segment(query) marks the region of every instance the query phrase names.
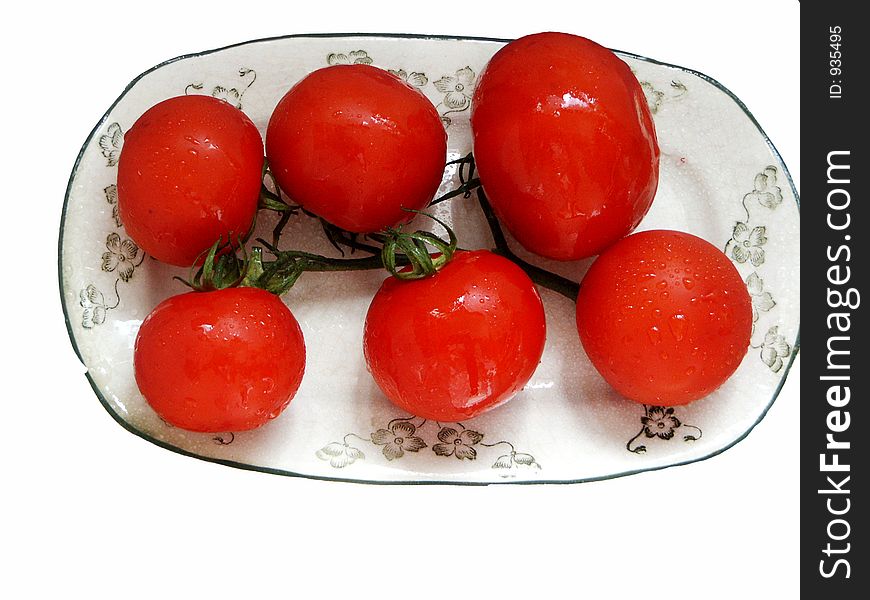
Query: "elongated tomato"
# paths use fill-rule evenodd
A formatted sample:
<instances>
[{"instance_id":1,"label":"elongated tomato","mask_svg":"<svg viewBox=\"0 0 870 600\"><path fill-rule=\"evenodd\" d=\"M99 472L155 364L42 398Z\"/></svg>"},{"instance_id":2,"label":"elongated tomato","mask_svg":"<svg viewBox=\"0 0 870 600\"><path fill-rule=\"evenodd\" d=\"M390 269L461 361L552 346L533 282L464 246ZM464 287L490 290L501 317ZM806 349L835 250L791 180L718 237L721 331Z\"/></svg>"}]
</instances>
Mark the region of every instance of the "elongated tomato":
<instances>
[{"instance_id":1,"label":"elongated tomato","mask_svg":"<svg viewBox=\"0 0 870 600\"><path fill-rule=\"evenodd\" d=\"M481 180L498 218L525 248L539 255L560 260L572 260L594 255L634 229L650 207L657 188L659 152L654 126L642 89L627 65L609 50L585 38L561 33L540 33L511 42L494 55L482 73L472 101L473 148Z\"/></svg>"}]
</instances>

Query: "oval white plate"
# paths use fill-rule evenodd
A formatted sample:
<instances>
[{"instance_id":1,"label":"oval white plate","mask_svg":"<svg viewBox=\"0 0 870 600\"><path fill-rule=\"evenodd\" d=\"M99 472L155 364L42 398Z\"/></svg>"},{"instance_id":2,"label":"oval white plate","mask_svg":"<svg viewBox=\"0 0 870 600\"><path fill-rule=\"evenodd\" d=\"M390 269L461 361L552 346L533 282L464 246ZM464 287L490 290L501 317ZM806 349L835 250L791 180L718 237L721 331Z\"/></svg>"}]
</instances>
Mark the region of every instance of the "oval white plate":
<instances>
[{"instance_id":1,"label":"oval white plate","mask_svg":"<svg viewBox=\"0 0 870 600\"><path fill-rule=\"evenodd\" d=\"M797 350L799 331L799 202L784 163L744 105L725 88L700 73L620 52L642 83L655 119L662 154L659 193L640 229L673 228L698 234L727 252L748 284L756 317L750 350L735 375L712 396L675 410L636 404L617 396L592 369L576 335L573 303L542 289L548 320L548 338L543 360L526 389L508 404L464 424L427 422L399 412L377 390L362 359L361 336L365 312L384 275L379 273L306 274L284 298L301 323L308 348L308 367L299 393L284 413L257 431L213 435L189 433L166 425L143 400L133 378L132 348L141 320L164 298L187 290L171 277L187 273L149 259L128 239L117 216L114 183L124 133L151 104L182 93L213 94L241 107L263 132L272 109L289 87L313 69L336 63L366 62L397 72L430 97L447 126L451 159L470 152L469 105L475 78L504 40L384 35L302 35L255 41L167 61L136 78L105 114L86 141L72 171L64 207L60 237L60 273L62 300L71 340L99 400L124 428L165 448L228 465L287 475L377 483L583 482L692 462L717 454L743 438L764 415L781 388ZM438 214L454 224L463 247L489 247L493 244L474 200L456 199L439 205ZM335 255L314 221L300 216L286 228L281 244ZM518 252L524 257L578 281L590 262L556 264ZM446 170L441 193L459 185L455 168ZM411 453L401 439L418 436L426 446ZM260 234L269 231L274 221L264 217Z\"/></svg>"}]
</instances>

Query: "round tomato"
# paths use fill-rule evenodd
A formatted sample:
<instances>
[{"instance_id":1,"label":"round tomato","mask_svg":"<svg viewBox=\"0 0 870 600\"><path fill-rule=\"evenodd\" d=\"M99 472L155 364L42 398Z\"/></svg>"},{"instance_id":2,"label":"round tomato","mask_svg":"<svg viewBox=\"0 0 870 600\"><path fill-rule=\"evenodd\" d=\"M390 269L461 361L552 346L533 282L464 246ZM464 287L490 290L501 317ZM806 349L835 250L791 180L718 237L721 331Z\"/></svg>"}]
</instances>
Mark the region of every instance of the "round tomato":
<instances>
[{"instance_id":1,"label":"round tomato","mask_svg":"<svg viewBox=\"0 0 870 600\"><path fill-rule=\"evenodd\" d=\"M225 241L232 234L233 240L247 233L257 210L264 160L262 138L253 122L243 113L226 102L209 96L193 95L171 98L159 103L144 113L126 133L119 161L117 185L119 214L127 233L148 254L161 261L178 266L190 266L223 235Z\"/></svg>"},{"instance_id":2,"label":"round tomato","mask_svg":"<svg viewBox=\"0 0 870 600\"><path fill-rule=\"evenodd\" d=\"M558 33L541 33L517 39L500 49L485 67L473 96L471 121L474 154L481 182L499 218L522 246L539 255L560 260L572 260L595 255L636 227L651 205L658 183L659 152L654 125L641 87L628 66L609 50L582 37Z\"/></svg>"},{"instance_id":3,"label":"round tomato","mask_svg":"<svg viewBox=\"0 0 870 600\"><path fill-rule=\"evenodd\" d=\"M546 328L542 302L532 282L522 270L510 261L486 250L456 252L450 262L432 276L407 282L389 277L374 297L367 314L364 335L364 352L369 369L382 392L403 411L429 419L452 422L467 419L508 400L520 391L535 371L543 352Z\"/></svg>"},{"instance_id":4,"label":"round tomato","mask_svg":"<svg viewBox=\"0 0 870 600\"><path fill-rule=\"evenodd\" d=\"M701 238L682 232L657 230L638 233L622 239L598 257L582 281L576 309L577 326L584 349L597 370L623 396L641 403L667 406L684 404L708 395L726 381L737 368L748 349L752 326L751 300L746 286L735 267L723 252Z\"/></svg>"},{"instance_id":5,"label":"round tomato","mask_svg":"<svg viewBox=\"0 0 870 600\"><path fill-rule=\"evenodd\" d=\"M422 209L431 201L441 181L446 159L446 133L434 106L423 94L387 71L366 65L333 65L313 72L300 81L280 100L271 117L266 134L266 151L270 167L279 185L293 200L334 225L353 232L374 232L410 219L411 215L401 209Z\"/></svg>"},{"instance_id":6,"label":"round tomato","mask_svg":"<svg viewBox=\"0 0 870 600\"><path fill-rule=\"evenodd\" d=\"M192 292L172 297L159 304L143 322L136 338L134 354L135 377L140 390L147 401L164 420L183 429L202 432L240 431L256 428L281 413L298 390L303 376L305 361L305 347L302 332L294 316L277 295L255 288L231 288L210 292Z\"/></svg>"}]
</instances>

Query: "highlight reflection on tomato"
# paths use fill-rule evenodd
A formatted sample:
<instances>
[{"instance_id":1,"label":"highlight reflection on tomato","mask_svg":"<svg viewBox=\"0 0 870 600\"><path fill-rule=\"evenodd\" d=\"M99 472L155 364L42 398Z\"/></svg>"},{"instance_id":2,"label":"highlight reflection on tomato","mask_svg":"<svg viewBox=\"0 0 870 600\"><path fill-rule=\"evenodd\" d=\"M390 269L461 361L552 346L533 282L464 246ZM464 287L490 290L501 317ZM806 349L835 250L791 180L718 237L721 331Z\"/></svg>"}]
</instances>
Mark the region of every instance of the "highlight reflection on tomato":
<instances>
[{"instance_id":1,"label":"highlight reflection on tomato","mask_svg":"<svg viewBox=\"0 0 870 600\"><path fill-rule=\"evenodd\" d=\"M658 184L659 152L654 125L641 87L627 65L609 50L585 38L561 33L541 33L520 38L499 50L485 67L473 96L471 121L474 153L481 181L498 218L525 248L539 255L560 260L572 260L595 255L636 227L650 207Z\"/></svg>"},{"instance_id":2,"label":"highlight reflection on tomato","mask_svg":"<svg viewBox=\"0 0 870 600\"><path fill-rule=\"evenodd\" d=\"M546 329L543 305L535 287L526 274L512 262L487 250L456 252L451 261L433 276L411 281L388 278L374 297L367 314L364 335L365 358L376 383L390 400L405 411L429 419L452 422L470 418L508 400L521 390L534 373L543 353Z\"/></svg>"}]
</instances>

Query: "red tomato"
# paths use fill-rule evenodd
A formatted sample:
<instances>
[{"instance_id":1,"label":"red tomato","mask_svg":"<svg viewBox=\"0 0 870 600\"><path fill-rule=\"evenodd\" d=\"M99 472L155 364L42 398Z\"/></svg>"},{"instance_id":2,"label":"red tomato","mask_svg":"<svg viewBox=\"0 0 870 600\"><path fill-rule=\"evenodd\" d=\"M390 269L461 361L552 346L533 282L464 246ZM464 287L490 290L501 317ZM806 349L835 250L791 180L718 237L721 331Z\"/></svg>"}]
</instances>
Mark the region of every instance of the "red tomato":
<instances>
[{"instance_id":1,"label":"red tomato","mask_svg":"<svg viewBox=\"0 0 870 600\"><path fill-rule=\"evenodd\" d=\"M441 181L446 159L446 134L435 108L424 95L389 72L366 65L337 65L315 71L300 81L278 103L269 122L266 138L267 159L280 187L296 202L333 224L352 232L373 232L409 219L409 214L401 208L423 209L433 197Z\"/></svg>"},{"instance_id":2,"label":"red tomato","mask_svg":"<svg viewBox=\"0 0 870 600\"><path fill-rule=\"evenodd\" d=\"M522 389L534 372L542 356L546 328L542 302L532 282L522 270L510 261L487 251L456 252L451 261L433 276L407 282L389 277L374 297L367 314L364 335L364 350L369 369L379 387L389 399L404 411L429 419L454 422L470 418L510 399Z\"/></svg>"},{"instance_id":3,"label":"red tomato","mask_svg":"<svg viewBox=\"0 0 870 600\"><path fill-rule=\"evenodd\" d=\"M244 113L227 103L209 96L192 95L170 98L152 107L139 118L125 135L118 167L118 205L121 219L128 234L145 252L166 263L188 267L221 236L242 236L248 232L257 209L264 160L262 139L255 125Z\"/></svg>"},{"instance_id":4,"label":"red tomato","mask_svg":"<svg viewBox=\"0 0 870 600\"><path fill-rule=\"evenodd\" d=\"M684 404L708 395L726 381L738 367L749 346L752 324L751 297L736 268L722 251L700 238L683 232L658 230L638 233L622 239L598 257L583 279L577 303L577 326L584 349L597 370L623 396L641 403L667 406Z\"/></svg>"},{"instance_id":5,"label":"red tomato","mask_svg":"<svg viewBox=\"0 0 870 600\"><path fill-rule=\"evenodd\" d=\"M140 390L148 402L165 421L184 429L203 432L241 431L256 428L281 413L298 390L303 376L305 361L305 345L300 327L290 311L276 295L256 288L231 288L212 292L193 292L171 297L160 304L143 322L136 338L134 354L135 377Z\"/></svg>"},{"instance_id":6,"label":"red tomato","mask_svg":"<svg viewBox=\"0 0 870 600\"><path fill-rule=\"evenodd\" d=\"M482 183L497 216L523 247L537 254L559 260L572 260L595 255L636 227L651 205L657 187L659 154L654 125L641 87L627 65L610 51L585 38L559 33L542 33L521 38L500 49L486 65L473 96L471 121L474 154Z\"/></svg>"}]
</instances>

